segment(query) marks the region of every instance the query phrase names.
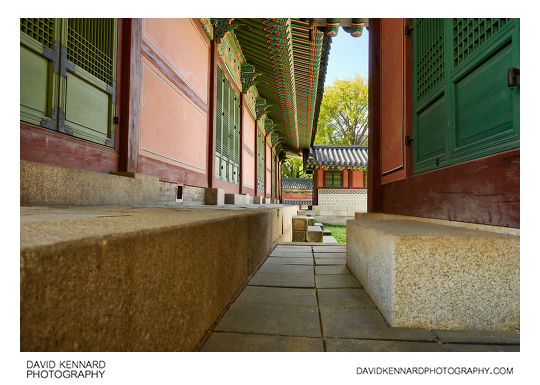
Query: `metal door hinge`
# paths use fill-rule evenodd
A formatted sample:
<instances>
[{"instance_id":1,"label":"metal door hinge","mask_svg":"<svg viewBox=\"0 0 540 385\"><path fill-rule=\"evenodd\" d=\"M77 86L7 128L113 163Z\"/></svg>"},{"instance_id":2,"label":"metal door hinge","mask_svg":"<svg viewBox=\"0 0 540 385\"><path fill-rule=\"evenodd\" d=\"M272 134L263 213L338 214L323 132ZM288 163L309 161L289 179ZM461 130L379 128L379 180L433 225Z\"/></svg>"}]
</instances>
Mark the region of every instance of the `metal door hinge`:
<instances>
[{"instance_id":1,"label":"metal door hinge","mask_svg":"<svg viewBox=\"0 0 540 385\"><path fill-rule=\"evenodd\" d=\"M404 33L406 36L410 36L413 30L413 26L411 25L405 25Z\"/></svg>"},{"instance_id":2,"label":"metal door hinge","mask_svg":"<svg viewBox=\"0 0 540 385\"><path fill-rule=\"evenodd\" d=\"M520 86L520 69L515 67L510 67L509 69L508 67L507 78L507 83L509 88L512 89L516 86Z\"/></svg>"},{"instance_id":3,"label":"metal door hinge","mask_svg":"<svg viewBox=\"0 0 540 385\"><path fill-rule=\"evenodd\" d=\"M119 123L119 118L118 116L114 116L113 119L113 124L118 125Z\"/></svg>"},{"instance_id":4,"label":"metal door hinge","mask_svg":"<svg viewBox=\"0 0 540 385\"><path fill-rule=\"evenodd\" d=\"M107 85L106 90L107 93L111 95L113 104L116 104L116 81L114 81L113 80L112 85Z\"/></svg>"},{"instance_id":5,"label":"metal door hinge","mask_svg":"<svg viewBox=\"0 0 540 385\"><path fill-rule=\"evenodd\" d=\"M405 145L410 146L414 140L414 137L411 135L406 135L405 138Z\"/></svg>"},{"instance_id":6,"label":"metal door hinge","mask_svg":"<svg viewBox=\"0 0 540 385\"><path fill-rule=\"evenodd\" d=\"M69 135L73 135L73 131L71 126L65 124L65 112L60 108L58 108L58 131L65 134Z\"/></svg>"},{"instance_id":7,"label":"metal door hinge","mask_svg":"<svg viewBox=\"0 0 540 385\"><path fill-rule=\"evenodd\" d=\"M52 110L51 114L51 118L42 118L41 123L40 121L40 126L48 129L56 131L57 127L58 115L58 107L53 107Z\"/></svg>"},{"instance_id":8,"label":"metal door hinge","mask_svg":"<svg viewBox=\"0 0 540 385\"><path fill-rule=\"evenodd\" d=\"M60 46L58 42L56 42L55 45L55 49L53 50L50 48L44 45L43 48L43 56L53 62L53 72L58 73L59 73L60 53Z\"/></svg>"},{"instance_id":9,"label":"metal door hinge","mask_svg":"<svg viewBox=\"0 0 540 385\"><path fill-rule=\"evenodd\" d=\"M112 129L111 132L111 137L106 139L105 141L105 145L109 147L114 148L114 146L115 140L114 142L115 134L115 129Z\"/></svg>"},{"instance_id":10,"label":"metal door hinge","mask_svg":"<svg viewBox=\"0 0 540 385\"><path fill-rule=\"evenodd\" d=\"M60 53L60 75L66 77L67 77L67 71L74 72L75 68L75 64L67 59L67 48L63 46L61 46Z\"/></svg>"}]
</instances>

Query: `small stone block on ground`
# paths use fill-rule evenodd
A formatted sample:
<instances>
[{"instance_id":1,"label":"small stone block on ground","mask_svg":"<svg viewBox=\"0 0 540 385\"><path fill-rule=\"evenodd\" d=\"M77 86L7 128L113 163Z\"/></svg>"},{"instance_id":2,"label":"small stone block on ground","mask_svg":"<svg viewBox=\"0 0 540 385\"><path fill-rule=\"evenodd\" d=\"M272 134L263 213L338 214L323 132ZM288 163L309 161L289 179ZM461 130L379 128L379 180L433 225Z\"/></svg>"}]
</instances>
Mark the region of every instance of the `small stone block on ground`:
<instances>
[{"instance_id":1,"label":"small stone block on ground","mask_svg":"<svg viewBox=\"0 0 540 385\"><path fill-rule=\"evenodd\" d=\"M299 210L297 214L299 216L306 216L306 211Z\"/></svg>"},{"instance_id":2,"label":"small stone block on ground","mask_svg":"<svg viewBox=\"0 0 540 385\"><path fill-rule=\"evenodd\" d=\"M253 204L259 204L263 203L263 198L260 196L254 196L253 199Z\"/></svg>"},{"instance_id":3,"label":"small stone block on ground","mask_svg":"<svg viewBox=\"0 0 540 385\"><path fill-rule=\"evenodd\" d=\"M244 195L240 194L237 194L228 193L224 194L224 203L227 204L232 204L236 205L247 204L248 202L248 197Z\"/></svg>"},{"instance_id":4,"label":"small stone block on ground","mask_svg":"<svg viewBox=\"0 0 540 385\"><path fill-rule=\"evenodd\" d=\"M225 194L223 189L221 188L206 188L205 191L205 204L208 205L223 205L225 202Z\"/></svg>"},{"instance_id":5,"label":"small stone block on ground","mask_svg":"<svg viewBox=\"0 0 540 385\"><path fill-rule=\"evenodd\" d=\"M303 216L293 216L292 219L292 225L293 231L306 231L308 228L308 221L307 217Z\"/></svg>"},{"instance_id":6,"label":"small stone block on ground","mask_svg":"<svg viewBox=\"0 0 540 385\"><path fill-rule=\"evenodd\" d=\"M308 242L323 242L323 234L322 229L318 226L308 226L307 231L306 238Z\"/></svg>"},{"instance_id":7,"label":"small stone block on ground","mask_svg":"<svg viewBox=\"0 0 540 385\"><path fill-rule=\"evenodd\" d=\"M307 231L299 231L293 230L293 234L292 239L293 242L306 242L306 237Z\"/></svg>"},{"instance_id":8,"label":"small stone block on ground","mask_svg":"<svg viewBox=\"0 0 540 385\"><path fill-rule=\"evenodd\" d=\"M307 217L308 219L308 226L315 226L315 218L313 217ZM322 230L322 227L321 228Z\"/></svg>"}]
</instances>

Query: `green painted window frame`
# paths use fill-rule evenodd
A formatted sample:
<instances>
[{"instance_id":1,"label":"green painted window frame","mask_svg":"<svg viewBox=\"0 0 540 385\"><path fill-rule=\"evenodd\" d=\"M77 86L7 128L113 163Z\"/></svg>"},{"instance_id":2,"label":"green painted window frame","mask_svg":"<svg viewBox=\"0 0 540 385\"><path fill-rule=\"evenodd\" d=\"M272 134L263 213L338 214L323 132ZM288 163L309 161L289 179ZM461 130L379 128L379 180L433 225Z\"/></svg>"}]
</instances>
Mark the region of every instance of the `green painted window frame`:
<instances>
[{"instance_id":1,"label":"green painted window frame","mask_svg":"<svg viewBox=\"0 0 540 385\"><path fill-rule=\"evenodd\" d=\"M478 39L480 27L465 29L465 33L457 31L456 26L466 22L470 24L490 23L494 19L413 19L413 175L520 147L519 102L519 86L504 92L500 82L492 84L499 86L492 92L503 96L512 103L505 103L507 114L511 109L512 123L496 124L474 134L475 127L481 126L482 120L474 115L476 106L480 106L485 98L477 97L478 103L474 105L463 103L469 92L461 91L467 83L471 83L496 65L503 67L502 60L508 60L506 67L513 66L519 68L519 36L520 32L519 19L506 19L498 29L486 38L472 44L470 39ZM439 57L433 57L427 63L422 61L424 57L441 48L435 44L442 44ZM431 24L426 30L432 33L424 33L418 23L423 20ZM427 40L432 46L426 47L426 52L419 52ZM502 81L506 74L498 71L498 80ZM427 85L422 68L427 68ZM434 37L437 30L443 40ZM474 119L480 123L476 126L470 123ZM469 110L462 113L458 110L461 102L462 110Z\"/></svg>"},{"instance_id":2,"label":"green painted window frame","mask_svg":"<svg viewBox=\"0 0 540 385\"><path fill-rule=\"evenodd\" d=\"M257 191L261 192L265 192L265 137L260 130L257 130Z\"/></svg>"},{"instance_id":3,"label":"green painted window frame","mask_svg":"<svg viewBox=\"0 0 540 385\"><path fill-rule=\"evenodd\" d=\"M324 187L328 187L335 188L343 187L343 174L341 171L335 172L337 171L324 171L323 176L324 183ZM328 175L329 177L330 181L326 180Z\"/></svg>"}]
</instances>

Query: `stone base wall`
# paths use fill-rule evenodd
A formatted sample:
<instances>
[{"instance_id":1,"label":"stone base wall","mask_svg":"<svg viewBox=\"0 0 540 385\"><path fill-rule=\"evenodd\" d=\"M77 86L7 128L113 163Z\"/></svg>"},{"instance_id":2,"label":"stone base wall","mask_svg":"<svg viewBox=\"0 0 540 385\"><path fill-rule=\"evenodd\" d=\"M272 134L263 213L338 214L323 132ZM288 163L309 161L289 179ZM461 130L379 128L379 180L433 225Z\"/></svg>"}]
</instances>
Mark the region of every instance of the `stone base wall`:
<instances>
[{"instance_id":1,"label":"stone base wall","mask_svg":"<svg viewBox=\"0 0 540 385\"><path fill-rule=\"evenodd\" d=\"M361 212L366 208L363 206L326 206L318 205L312 207L313 215L318 216L337 216L350 217L354 217L356 213Z\"/></svg>"},{"instance_id":2,"label":"stone base wall","mask_svg":"<svg viewBox=\"0 0 540 385\"><path fill-rule=\"evenodd\" d=\"M147 208L71 208L22 207L22 216L26 211L31 221L21 221L20 306L20 351L192 351L202 344L209 330L247 284L250 277L265 260L277 242L292 240L291 217L298 211L295 206L238 210ZM47 218L48 209L52 217Z\"/></svg>"},{"instance_id":3,"label":"stone base wall","mask_svg":"<svg viewBox=\"0 0 540 385\"><path fill-rule=\"evenodd\" d=\"M350 206L359 207L360 212L367 212L367 189L318 189L318 206Z\"/></svg>"}]
</instances>

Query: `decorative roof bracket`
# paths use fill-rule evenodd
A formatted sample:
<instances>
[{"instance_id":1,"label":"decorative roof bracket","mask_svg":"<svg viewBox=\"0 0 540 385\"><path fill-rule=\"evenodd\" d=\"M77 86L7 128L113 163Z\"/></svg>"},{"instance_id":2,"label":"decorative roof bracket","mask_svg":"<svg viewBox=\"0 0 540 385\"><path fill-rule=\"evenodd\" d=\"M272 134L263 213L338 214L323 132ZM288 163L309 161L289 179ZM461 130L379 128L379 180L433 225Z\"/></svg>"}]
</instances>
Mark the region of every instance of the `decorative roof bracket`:
<instances>
[{"instance_id":1,"label":"decorative roof bracket","mask_svg":"<svg viewBox=\"0 0 540 385\"><path fill-rule=\"evenodd\" d=\"M238 25L233 25L231 24L234 18L211 18L211 23L214 28L215 40L217 44L221 43L222 39L223 39L227 32L234 30Z\"/></svg>"},{"instance_id":2,"label":"decorative roof bracket","mask_svg":"<svg viewBox=\"0 0 540 385\"><path fill-rule=\"evenodd\" d=\"M256 84L255 78L261 75L261 73L255 73L255 67L247 62L243 62L241 65L241 75L242 89L242 93L247 93L251 87Z\"/></svg>"}]
</instances>

